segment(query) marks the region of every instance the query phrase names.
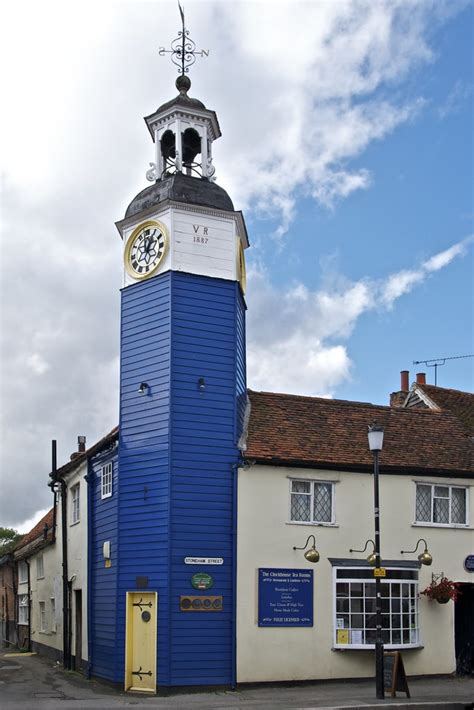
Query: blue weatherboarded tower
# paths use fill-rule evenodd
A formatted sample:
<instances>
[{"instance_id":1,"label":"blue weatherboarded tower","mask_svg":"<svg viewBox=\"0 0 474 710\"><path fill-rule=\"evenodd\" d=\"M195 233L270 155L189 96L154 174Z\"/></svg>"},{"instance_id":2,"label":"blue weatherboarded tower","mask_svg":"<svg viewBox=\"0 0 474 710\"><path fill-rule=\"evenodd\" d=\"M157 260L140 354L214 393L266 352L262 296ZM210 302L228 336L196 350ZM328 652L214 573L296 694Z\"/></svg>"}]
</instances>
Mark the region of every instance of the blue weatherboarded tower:
<instances>
[{"instance_id":1,"label":"blue weatherboarded tower","mask_svg":"<svg viewBox=\"0 0 474 710\"><path fill-rule=\"evenodd\" d=\"M245 346L245 273L244 250L248 245L244 220L225 191L213 181L212 142L221 135L216 115L197 100L189 97L190 80L184 75L177 79L178 96L145 119L155 144L156 157L147 176L154 183L134 197L118 227L124 242L124 287L122 291L120 401L118 468L113 495L104 501L98 493L92 499L94 526L90 536L91 636L92 674L125 684L125 688L155 692L156 686L227 685L235 683L236 485L246 397Z\"/></svg>"}]
</instances>

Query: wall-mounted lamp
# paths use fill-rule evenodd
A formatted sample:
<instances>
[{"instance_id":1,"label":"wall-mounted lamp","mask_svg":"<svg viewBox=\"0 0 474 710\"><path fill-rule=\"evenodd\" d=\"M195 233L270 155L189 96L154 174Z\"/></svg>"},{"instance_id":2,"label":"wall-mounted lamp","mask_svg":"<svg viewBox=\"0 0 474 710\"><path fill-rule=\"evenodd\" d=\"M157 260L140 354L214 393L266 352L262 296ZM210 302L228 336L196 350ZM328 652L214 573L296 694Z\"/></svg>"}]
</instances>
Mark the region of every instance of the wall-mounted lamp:
<instances>
[{"instance_id":1,"label":"wall-mounted lamp","mask_svg":"<svg viewBox=\"0 0 474 710\"><path fill-rule=\"evenodd\" d=\"M365 544L364 548L360 550L350 548L349 552L353 553L354 552L362 553L366 551L367 549L368 544L371 543L373 547L373 552L366 558L368 563L371 565L376 565L375 543L372 539L368 539Z\"/></svg>"},{"instance_id":2,"label":"wall-mounted lamp","mask_svg":"<svg viewBox=\"0 0 474 710\"><path fill-rule=\"evenodd\" d=\"M425 546L424 550L418 557L419 562L423 565L430 566L433 560L432 555L429 553L426 540L424 538L420 538L417 542L415 547L413 550L407 551L401 550L400 553L403 554L408 553L406 554L411 554L416 552L420 543L423 542Z\"/></svg>"},{"instance_id":3,"label":"wall-mounted lamp","mask_svg":"<svg viewBox=\"0 0 474 710\"><path fill-rule=\"evenodd\" d=\"M198 379L198 389L200 393L204 393L206 386L205 379L202 377Z\"/></svg>"},{"instance_id":4,"label":"wall-mounted lamp","mask_svg":"<svg viewBox=\"0 0 474 710\"><path fill-rule=\"evenodd\" d=\"M303 554L306 560L313 563L317 563L320 558L320 553L316 550L315 545L315 539L314 535L309 535L304 546L300 547L293 546L293 550L305 550L307 547L311 538L313 539L312 547Z\"/></svg>"},{"instance_id":5,"label":"wall-mounted lamp","mask_svg":"<svg viewBox=\"0 0 474 710\"><path fill-rule=\"evenodd\" d=\"M138 388L138 393L142 395L147 394L149 387L148 383L144 382L141 382Z\"/></svg>"}]
</instances>

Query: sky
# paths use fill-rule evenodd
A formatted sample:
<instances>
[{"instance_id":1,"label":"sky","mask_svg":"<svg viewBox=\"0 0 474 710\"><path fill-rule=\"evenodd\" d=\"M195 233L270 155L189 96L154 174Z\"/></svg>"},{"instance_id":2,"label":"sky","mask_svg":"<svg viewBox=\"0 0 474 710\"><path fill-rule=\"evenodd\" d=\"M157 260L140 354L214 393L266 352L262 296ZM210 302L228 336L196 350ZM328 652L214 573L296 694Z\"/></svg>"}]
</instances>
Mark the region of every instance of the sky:
<instances>
[{"instance_id":1,"label":"sky","mask_svg":"<svg viewBox=\"0 0 474 710\"><path fill-rule=\"evenodd\" d=\"M412 361L473 354L473 25L473 3L452 0L262 1L255 2L186 0L186 24L198 48L210 51L191 68L191 94L217 112L223 136L213 145L217 182L229 192L237 209L243 209L252 246L246 253L249 281L247 293L248 384L252 389L306 394L387 404L390 392L399 389L399 370L426 371L428 382L434 383L434 370ZM148 185L144 176L155 151L143 118L175 94L176 68L157 49L169 46L181 26L176 2L45 2L3 4L1 49L6 101L1 118L1 416L0 523L26 532L53 503L47 484L51 464L51 439L58 439L58 464L66 463L81 434L92 444L118 422L119 292L122 282L122 245L115 225L136 193ZM438 385L472 391L474 358L451 360L438 369Z\"/></svg>"}]
</instances>

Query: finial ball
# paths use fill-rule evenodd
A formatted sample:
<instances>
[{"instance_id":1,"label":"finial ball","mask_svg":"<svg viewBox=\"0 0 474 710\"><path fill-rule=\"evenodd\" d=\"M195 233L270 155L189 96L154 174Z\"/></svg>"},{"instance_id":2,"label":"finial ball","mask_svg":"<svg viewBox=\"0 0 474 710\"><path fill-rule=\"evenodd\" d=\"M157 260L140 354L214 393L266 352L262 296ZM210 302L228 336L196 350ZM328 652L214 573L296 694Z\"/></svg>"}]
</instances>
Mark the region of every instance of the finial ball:
<instances>
[{"instance_id":1,"label":"finial ball","mask_svg":"<svg viewBox=\"0 0 474 710\"><path fill-rule=\"evenodd\" d=\"M188 76L187 76L183 74L176 79L176 87L181 93L185 93L189 90L191 86L191 82Z\"/></svg>"}]
</instances>

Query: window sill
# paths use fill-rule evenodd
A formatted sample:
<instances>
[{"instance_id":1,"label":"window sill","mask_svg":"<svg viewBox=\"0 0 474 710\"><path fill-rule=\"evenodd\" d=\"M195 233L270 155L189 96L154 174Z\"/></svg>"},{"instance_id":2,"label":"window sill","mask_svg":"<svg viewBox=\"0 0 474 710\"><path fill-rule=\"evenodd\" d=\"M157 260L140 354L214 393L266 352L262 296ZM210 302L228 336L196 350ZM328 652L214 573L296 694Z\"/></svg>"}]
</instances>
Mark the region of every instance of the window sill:
<instances>
[{"instance_id":1,"label":"window sill","mask_svg":"<svg viewBox=\"0 0 474 710\"><path fill-rule=\"evenodd\" d=\"M80 520L78 520L70 523L70 527L78 525L80 522Z\"/></svg>"},{"instance_id":2,"label":"window sill","mask_svg":"<svg viewBox=\"0 0 474 710\"><path fill-rule=\"evenodd\" d=\"M338 528L339 526L336 522L317 522L295 521L286 521L286 525L306 526L317 527L331 527Z\"/></svg>"},{"instance_id":3,"label":"window sill","mask_svg":"<svg viewBox=\"0 0 474 710\"><path fill-rule=\"evenodd\" d=\"M373 652L375 648L375 644L359 645L343 644L345 645L340 645L332 646L331 651L369 651ZM385 651L401 650L405 651L412 650L417 650L424 649L424 644L396 645L388 645L388 644L383 646Z\"/></svg>"},{"instance_id":4,"label":"window sill","mask_svg":"<svg viewBox=\"0 0 474 710\"><path fill-rule=\"evenodd\" d=\"M416 521L412 523L412 527L424 527L442 529L473 529L469 524L443 524L427 522L416 522Z\"/></svg>"}]
</instances>

